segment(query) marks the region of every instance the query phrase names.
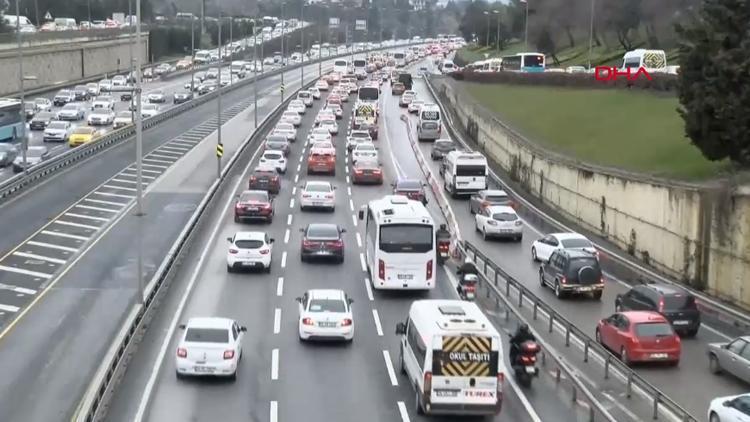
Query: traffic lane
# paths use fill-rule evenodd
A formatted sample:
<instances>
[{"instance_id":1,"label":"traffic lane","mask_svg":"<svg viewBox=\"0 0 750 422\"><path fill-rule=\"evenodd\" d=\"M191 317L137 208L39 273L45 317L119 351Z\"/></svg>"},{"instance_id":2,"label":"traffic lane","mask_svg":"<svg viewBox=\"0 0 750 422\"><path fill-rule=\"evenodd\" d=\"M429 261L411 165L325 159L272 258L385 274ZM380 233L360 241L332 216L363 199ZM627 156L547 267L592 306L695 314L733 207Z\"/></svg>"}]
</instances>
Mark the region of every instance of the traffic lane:
<instances>
[{"instance_id":1,"label":"traffic lane","mask_svg":"<svg viewBox=\"0 0 750 422\"><path fill-rule=\"evenodd\" d=\"M540 298L552 306L572 323L593 337L596 325L600 319L605 318L614 313L614 302L617 295L627 293L629 286L605 276L606 283L601 302L580 296L563 300L557 299L549 288L542 287L539 281L539 265L531 259L531 243L547 233L544 227L535 227L527 218L524 230L524 238L521 245L505 241L484 241L475 230L475 220L468 210L468 200L452 199L446 195L457 219L463 239L471 242L496 263ZM693 408L692 412L703 412L710 401L717 396L739 394L745 390L746 386L730 377L709 376L706 353L708 343L726 341L726 338L712 330L702 327L694 339L682 339L682 364L678 370L655 367L637 367L638 373L665 393L688 408ZM421 143L420 149L438 180L443 181L438 173L439 162L433 162L429 160L430 143ZM413 151L407 145L401 153L413 155ZM419 95L428 99L429 92L422 89ZM490 189L500 189L494 183L490 182ZM702 361L702 365L693 364ZM702 383L695 383L699 378Z\"/></svg>"}]
</instances>

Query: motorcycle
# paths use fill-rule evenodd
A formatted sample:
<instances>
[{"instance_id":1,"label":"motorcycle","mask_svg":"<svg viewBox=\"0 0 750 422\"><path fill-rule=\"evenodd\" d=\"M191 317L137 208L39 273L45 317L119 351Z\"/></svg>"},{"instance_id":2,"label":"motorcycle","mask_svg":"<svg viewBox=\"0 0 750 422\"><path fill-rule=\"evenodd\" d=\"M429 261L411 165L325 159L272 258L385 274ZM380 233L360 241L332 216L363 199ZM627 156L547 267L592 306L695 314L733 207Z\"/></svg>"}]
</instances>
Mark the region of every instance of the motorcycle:
<instances>
[{"instance_id":1,"label":"motorcycle","mask_svg":"<svg viewBox=\"0 0 750 422\"><path fill-rule=\"evenodd\" d=\"M442 264L448 260L450 256L449 255L450 240L439 240L438 243L438 257L437 257L439 264Z\"/></svg>"},{"instance_id":2,"label":"motorcycle","mask_svg":"<svg viewBox=\"0 0 750 422\"><path fill-rule=\"evenodd\" d=\"M536 356L541 350L538 344L534 341L525 341L519 346L519 350L515 358L515 362L511 363L515 376L520 385L527 388L531 386L532 378L539 375L539 370L536 366Z\"/></svg>"},{"instance_id":3,"label":"motorcycle","mask_svg":"<svg viewBox=\"0 0 750 422\"><path fill-rule=\"evenodd\" d=\"M462 278L458 287L459 291L459 295L462 300L469 301L473 301L476 296L476 287L478 283L478 276L474 274L465 274Z\"/></svg>"}]
</instances>

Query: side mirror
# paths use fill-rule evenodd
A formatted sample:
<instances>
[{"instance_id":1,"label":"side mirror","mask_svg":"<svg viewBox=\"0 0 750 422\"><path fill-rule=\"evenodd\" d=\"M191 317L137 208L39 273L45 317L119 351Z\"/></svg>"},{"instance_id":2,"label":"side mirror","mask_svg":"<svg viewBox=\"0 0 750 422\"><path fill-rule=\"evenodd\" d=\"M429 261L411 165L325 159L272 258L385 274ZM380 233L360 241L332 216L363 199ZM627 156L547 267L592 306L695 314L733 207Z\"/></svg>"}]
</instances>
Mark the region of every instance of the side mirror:
<instances>
[{"instance_id":1,"label":"side mirror","mask_svg":"<svg viewBox=\"0 0 750 422\"><path fill-rule=\"evenodd\" d=\"M348 298L347 301L350 306L353 302L354 304L354 300L352 298Z\"/></svg>"},{"instance_id":2,"label":"side mirror","mask_svg":"<svg viewBox=\"0 0 750 422\"><path fill-rule=\"evenodd\" d=\"M335 190L338 188L335 186L333 186L332 189Z\"/></svg>"},{"instance_id":3,"label":"side mirror","mask_svg":"<svg viewBox=\"0 0 750 422\"><path fill-rule=\"evenodd\" d=\"M303 233L304 233L305 229L304 228L300 228L299 231Z\"/></svg>"},{"instance_id":4,"label":"side mirror","mask_svg":"<svg viewBox=\"0 0 750 422\"><path fill-rule=\"evenodd\" d=\"M405 323L401 322L399 322L398 324L397 322L395 333L397 335L405 335L406 333L406 327Z\"/></svg>"},{"instance_id":5,"label":"side mirror","mask_svg":"<svg viewBox=\"0 0 750 422\"><path fill-rule=\"evenodd\" d=\"M231 243L232 241L232 237L227 237L227 241Z\"/></svg>"},{"instance_id":6,"label":"side mirror","mask_svg":"<svg viewBox=\"0 0 750 422\"><path fill-rule=\"evenodd\" d=\"M179 328L183 330L186 329L186 325L185 324L181 324L180 323Z\"/></svg>"},{"instance_id":7,"label":"side mirror","mask_svg":"<svg viewBox=\"0 0 750 422\"><path fill-rule=\"evenodd\" d=\"M247 332L247 327L245 326L241 326L240 329L241 332Z\"/></svg>"},{"instance_id":8,"label":"side mirror","mask_svg":"<svg viewBox=\"0 0 750 422\"><path fill-rule=\"evenodd\" d=\"M271 244L275 242L275 239L274 238L270 238L269 240L269 244L270 242Z\"/></svg>"},{"instance_id":9,"label":"side mirror","mask_svg":"<svg viewBox=\"0 0 750 422\"><path fill-rule=\"evenodd\" d=\"M344 228L340 228L340 233L345 233L347 230Z\"/></svg>"},{"instance_id":10,"label":"side mirror","mask_svg":"<svg viewBox=\"0 0 750 422\"><path fill-rule=\"evenodd\" d=\"M303 302L302 301L302 298L300 297L296 297L295 300L296 301L299 303Z\"/></svg>"},{"instance_id":11,"label":"side mirror","mask_svg":"<svg viewBox=\"0 0 750 422\"><path fill-rule=\"evenodd\" d=\"M358 216L359 220L364 220L364 210L359 210Z\"/></svg>"}]
</instances>

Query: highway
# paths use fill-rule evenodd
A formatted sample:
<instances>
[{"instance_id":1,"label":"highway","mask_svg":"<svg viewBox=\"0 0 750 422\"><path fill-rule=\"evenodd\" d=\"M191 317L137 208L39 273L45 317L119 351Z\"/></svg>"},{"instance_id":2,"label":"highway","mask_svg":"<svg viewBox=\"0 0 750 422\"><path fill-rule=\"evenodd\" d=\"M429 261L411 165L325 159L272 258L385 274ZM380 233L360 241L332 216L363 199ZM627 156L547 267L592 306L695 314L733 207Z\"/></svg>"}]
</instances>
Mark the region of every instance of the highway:
<instances>
[{"instance_id":1,"label":"highway","mask_svg":"<svg viewBox=\"0 0 750 422\"><path fill-rule=\"evenodd\" d=\"M463 238L477 246L487 256L580 328L587 331L594 338L594 329L598 321L614 313L615 295L625 293L630 287L624 280L636 280L636 275L631 273L630 277L616 277L612 274L625 274L621 265L603 255L602 266L605 271L606 286L601 302L585 298L557 299L551 289L540 287L538 272L539 264L531 261L531 243L546 234L559 231L535 211L524 207L519 209L519 213L526 222L522 243L490 240L483 240L481 234L475 231L475 218L469 212L468 200L462 199L453 199L446 195L456 216ZM747 386L733 377L725 375L717 376L709 372L706 352L708 343L727 341L735 333L728 333L705 321L695 339L683 339L681 363L677 368L653 366L637 366L638 373L694 415L704 415L710 401L715 397L739 394L747 391ZM386 120L390 122L398 122L398 117L407 111L398 110L397 100L391 97L389 91L386 96L385 109L389 114ZM407 142L395 142L393 147L398 160L405 160L415 154ZM431 143L420 143L420 150L439 181L439 162L430 160ZM406 139L405 124L389 123L390 139ZM423 81L415 79L414 89L419 93L417 97L428 102L434 102ZM568 348L565 352L574 361L580 361L580 350ZM420 171L416 166L401 166L411 177ZM500 189L498 185L490 184L490 189ZM417 117L411 117L413 126Z\"/></svg>"},{"instance_id":2,"label":"highway","mask_svg":"<svg viewBox=\"0 0 750 422\"><path fill-rule=\"evenodd\" d=\"M160 313L151 323L110 408L107 420L118 421L211 420L234 421L349 421L354 417L367 421L394 421L427 420L415 414L414 390L397 371L398 341L394 333L396 323L404 320L410 302L419 298L456 298L452 277L442 267L437 271L438 287L426 294L397 292L383 293L371 290L363 264L363 228L356 218L357 209L368 201L390 193L390 184L413 159L402 163L391 161L393 140L377 140L386 181L382 186L352 186L349 174L345 146L345 136L352 100L344 105L344 117L339 124L340 132L335 141L337 152L336 176L307 176L304 139L322 102L318 101L306 114L290 156L290 167L283 179L281 193L276 197L274 222L270 226L234 223L231 211L234 194L244 189L248 172L256 166L257 152L233 178L234 184L218 201L209 224L202 232L186 261L191 264L182 269L171 286L171 296L162 303ZM238 378L234 383L212 380L176 380L173 354L176 346L175 325L195 316L222 316L234 318L249 328ZM294 298L311 288L342 288L354 299L355 339L351 345L301 343L297 337L297 305ZM520 398L508 380L505 386L505 401L501 415L491 420L531 421L535 420L582 421L578 412L563 402L564 392L556 391L552 380L543 374L528 397ZM227 238L239 230L263 230L275 239L272 273L226 273ZM299 253L300 229L313 222L334 222L346 228L344 264L301 262ZM301 212L298 205L299 185L306 180L329 180L337 187L335 213ZM525 409L524 402L536 408L533 416ZM433 217L442 219L438 210L431 206ZM437 418L432 420L447 421L455 418ZM394 124L385 119L383 125Z\"/></svg>"}]
</instances>

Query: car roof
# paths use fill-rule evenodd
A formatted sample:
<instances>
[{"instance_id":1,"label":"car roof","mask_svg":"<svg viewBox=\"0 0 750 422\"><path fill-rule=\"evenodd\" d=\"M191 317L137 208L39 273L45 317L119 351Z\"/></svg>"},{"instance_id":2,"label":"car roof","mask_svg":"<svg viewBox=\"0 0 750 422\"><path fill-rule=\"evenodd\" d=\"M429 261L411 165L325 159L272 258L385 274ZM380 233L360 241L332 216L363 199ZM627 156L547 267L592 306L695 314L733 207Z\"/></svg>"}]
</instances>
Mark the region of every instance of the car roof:
<instances>
[{"instance_id":1,"label":"car roof","mask_svg":"<svg viewBox=\"0 0 750 422\"><path fill-rule=\"evenodd\" d=\"M483 190L482 193L486 196L508 196L508 194L503 190Z\"/></svg>"},{"instance_id":2,"label":"car roof","mask_svg":"<svg viewBox=\"0 0 750 422\"><path fill-rule=\"evenodd\" d=\"M664 295L677 294L691 295L693 294L683 287L665 283L657 282L650 282L640 284L655 291L660 294Z\"/></svg>"},{"instance_id":3,"label":"car roof","mask_svg":"<svg viewBox=\"0 0 750 422\"><path fill-rule=\"evenodd\" d=\"M505 213L516 214L516 212L512 207L508 206L490 206L489 209L491 213Z\"/></svg>"},{"instance_id":4,"label":"car roof","mask_svg":"<svg viewBox=\"0 0 750 422\"><path fill-rule=\"evenodd\" d=\"M265 240L266 233L259 231L242 231L235 233L235 240Z\"/></svg>"},{"instance_id":5,"label":"car roof","mask_svg":"<svg viewBox=\"0 0 750 422\"><path fill-rule=\"evenodd\" d=\"M339 226L337 224L333 223L309 223L306 229L320 229L339 230Z\"/></svg>"},{"instance_id":6,"label":"car roof","mask_svg":"<svg viewBox=\"0 0 750 422\"><path fill-rule=\"evenodd\" d=\"M586 258L595 258L595 255L589 252L583 250L575 249L559 249L554 252L566 255L571 259Z\"/></svg>"},{"instance_id":7,"label":"car roof","mask_svg":"<svg viewBox=\"0 0 750 422\"><path fill-rule=\"evenodd\" d=\"M219 317L194 317L189 319L186 325L187 328L219 328L230 329L234 321L231 319Z\"/></svg>"},{"instance_id":8,"label":"car roof","mask_svg":"<svg viewBox=\"0 0 750 422\"><path fill-rule=\"evenodd\" d=\"M307 181L305 186L323 186L332 187L331 183L326 181Z\"/></svg>"},{"instance_id":9,"label":"car roof","mask_svg":"<svg viewBox=\"0 0 750 422\"><path fill-rule=\"evenodd\" d=\"M345 297L345 293L343 290L335 289L311 289L307 291L308 296L312 299L334 299L343 301Z\"/></svg>"},{"instance_id":10,"label":"car roof","mask_svg":"<svg viewBox=\"0 0 750 422\"><path fill-rule=\"evenodd\" d=\"M244 190L241 194L241 195L254 194L258 194L266 196L270 196L267 191L263 190Z\"/></svg>"},{"instance_id":11,"label":"car roof","mask_svg":"<svg viewBox=\"0 0 750 422\"><path fill-rule=\"evenodd\" d=\"M549 235L554 237L559 240L576 239L583 239L588 240L586 237L578 233L572 232L568 232L564 233L553 233L549 234Z\"/></svg>"},{"instance_id":12,"label":"car roof","mask_svg":"<svg viewBox=\"0 0 750 422\"><path fill-rule=\"evenodd\" d=\"M656 322L661 322L668 323L667 319L659 313L650 311L625 311L620 313L629 319L633 323Z\"/></svg>"}]
</instances>

